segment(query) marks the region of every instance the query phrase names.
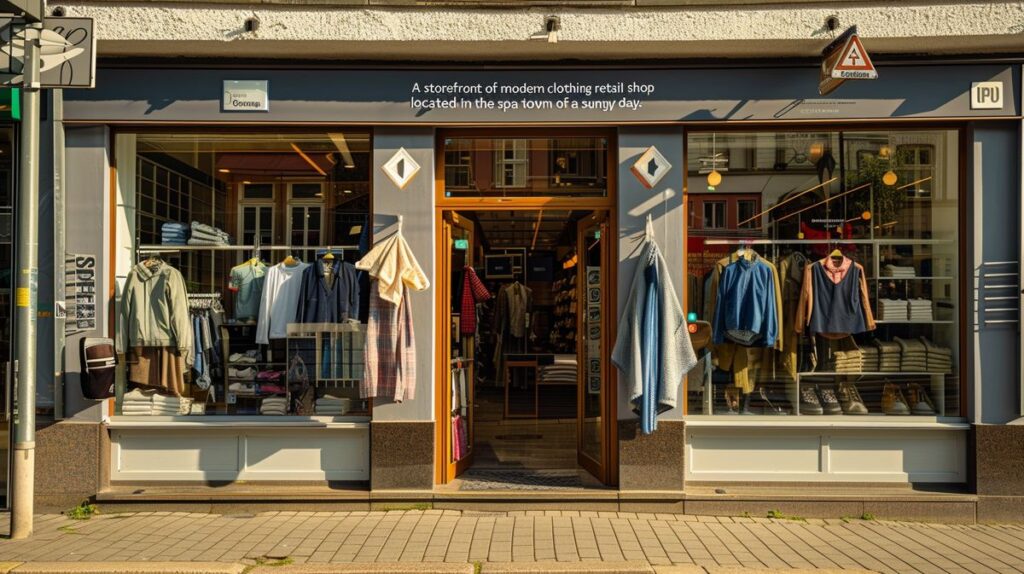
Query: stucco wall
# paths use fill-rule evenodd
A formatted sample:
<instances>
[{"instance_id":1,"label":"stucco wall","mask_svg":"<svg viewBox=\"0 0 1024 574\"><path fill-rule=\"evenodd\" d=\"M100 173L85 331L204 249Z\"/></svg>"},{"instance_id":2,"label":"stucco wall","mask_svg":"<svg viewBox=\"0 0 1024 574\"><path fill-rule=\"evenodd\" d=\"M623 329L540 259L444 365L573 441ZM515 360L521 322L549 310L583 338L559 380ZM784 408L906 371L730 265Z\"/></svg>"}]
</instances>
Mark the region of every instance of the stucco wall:
<instances>
[{"instance_id":1,"label":"stucco wall","mask_svg":"<svg viewBox=\"0 0 1024 574\"><path fill-rule=\"evenodd\" d=\"M662 6L593 7L563 6L492 9L479 8L366 6L337 5L255 4L155 2L133 3L86 2L80 1L51 3L64 8L68 16L85 16L97 19L100 55L206 56L225 55L280 58L371 59L465 60L556 59L574 57L607 59L626 58L817 56L830 37L824 23L829 16L838 17L841 27L857 24L869 50L878 53L919 53L925 46L929 53L975 53L1019 50L1024 26L1024 3L1011 1L927 3L857 6L844 2L829 4L795 2L738 9L734 6ZM545 15L560 16L559 42L551 45L543 31ZM243 21L254 15L262 21L257 31L245 32Z\"/></svg>"}]
</instances>

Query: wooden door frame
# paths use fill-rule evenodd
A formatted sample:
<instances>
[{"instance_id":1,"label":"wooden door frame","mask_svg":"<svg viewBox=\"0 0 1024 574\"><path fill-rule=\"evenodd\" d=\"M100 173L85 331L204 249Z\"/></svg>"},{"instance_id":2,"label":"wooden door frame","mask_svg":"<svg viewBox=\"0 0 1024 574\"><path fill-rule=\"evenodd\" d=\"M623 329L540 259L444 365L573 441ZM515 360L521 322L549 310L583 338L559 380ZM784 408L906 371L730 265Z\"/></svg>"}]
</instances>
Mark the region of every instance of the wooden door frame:
<instances>
[{"instance_id":1,"label":"wooden door frame","mask_svg":"<svg viewBox=\"0 0 1024 574\"><path fill-rule=\"evenodd\" d=\"M435 236L438 286L435 301L435 341L447 344L448 340L442 329L450 330L450 303L447 299L451 270L441 268L444 246L443 228L445 213L456 211L544 210L603 211L607 213L610 235L617 239L609 242L611 267L608 276L609 293L605 299L608 306L602 307L606 318L617 314L618 243L617 208L618 184L618 149L617 132L613 129L567 128L469 129L437 130L435 144ZM445 197L444 165L445 137L457 137L489 138L510 137L526 137L541 138L594 136L607 138L608 146L606 157L607 175L607 194L602 197ZM608 413L604 431L605 439L603 448L606 464L598 479L610 486L618 485L618 372L610 368L603 377L607 390L602 411ZM435 484L447 484L453 477L446 476L445 426L450 426L450 411L446 413L445 383L450 376L441 358L441 352L435 360L435 460ZM610 321L606 337L610 349L617 337L615 321Z\"/></svg>"}]
</instances>

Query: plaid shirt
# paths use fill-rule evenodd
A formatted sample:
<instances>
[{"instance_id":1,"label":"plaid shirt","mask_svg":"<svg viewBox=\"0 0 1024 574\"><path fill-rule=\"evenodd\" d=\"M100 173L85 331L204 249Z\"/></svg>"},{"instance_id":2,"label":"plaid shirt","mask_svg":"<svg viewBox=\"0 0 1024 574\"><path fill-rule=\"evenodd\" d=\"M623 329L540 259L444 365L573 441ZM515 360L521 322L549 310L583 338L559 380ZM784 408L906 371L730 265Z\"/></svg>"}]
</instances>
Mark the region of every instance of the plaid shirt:
<instances>
[{"instance_id":1,"label":"plaid shirt","mask_svg":"<svg viewBox=\"0 0 1024 574\"><path fill-rule=\"evenodd\" d=\"M361 398L384 397L398 402L415 399L415 343L409 290L405 288L398 306L381 298L378 281L374 281L371 287L366 342L364 349L365 373L360 388Z\"/></svg>"},{"instance_id":2,"label":"plaid shirt","mask_svg":"<svg viewBox=\"0 0 1024 574\"><path fill-rule=\"evenodd\" d=\"M464 270L464 277L461 302L460 329L461 334L476 334L476 304L490 299L491 295L476 273L474 267L466 266Z\"/></svg>"}]
</instances>

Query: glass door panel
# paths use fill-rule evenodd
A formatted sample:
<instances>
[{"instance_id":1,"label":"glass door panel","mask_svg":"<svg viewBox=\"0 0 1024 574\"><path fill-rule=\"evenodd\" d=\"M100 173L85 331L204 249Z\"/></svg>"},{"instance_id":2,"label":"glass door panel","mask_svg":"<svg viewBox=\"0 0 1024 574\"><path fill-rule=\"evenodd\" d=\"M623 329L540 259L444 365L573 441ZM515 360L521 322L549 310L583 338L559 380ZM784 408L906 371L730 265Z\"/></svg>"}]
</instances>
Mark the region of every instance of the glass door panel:
<instances>
[{"instance_id":1,"label":"glass door panel","mask_svg":"<svg viewBox=\"0 0 1024 574\"><path fill-rule=\"evenodd\" d=\"M577 284L580 291L577 298L578 310L577 333L580 381L578 388L578 463L603 481L607 481L606 471L608 454L606 380L609 373L608 354L608 318L604 311L608 306L605 300L608 295L609 243L606 214L601 211L582 219L578 224L578 271Z\"/></svg>"}]
</instances>

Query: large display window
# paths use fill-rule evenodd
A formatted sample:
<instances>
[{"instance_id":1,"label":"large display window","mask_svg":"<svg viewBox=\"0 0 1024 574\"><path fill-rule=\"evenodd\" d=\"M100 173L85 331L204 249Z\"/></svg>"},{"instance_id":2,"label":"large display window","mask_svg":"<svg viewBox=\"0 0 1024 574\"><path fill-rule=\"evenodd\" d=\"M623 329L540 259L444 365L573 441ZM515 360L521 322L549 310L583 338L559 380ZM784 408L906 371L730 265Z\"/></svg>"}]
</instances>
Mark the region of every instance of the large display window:
<instances>
[{"instance_id":1,"label":"large display window","mask_svg":"<svg viewBox=\"0 0 1024 574\"><path fill-rule=\"evenodd\" d=\"M225 133L167 132L122 133L117 136L119 191L117 345L125 360L124 375L117 386L117 415L191 417L200 415L325 416L368 416L372 399L362 387L368 292L367 278L353 267L370 245L370 133L341 131L274 133Z\"/></svg>"},{"instance_id":2,"label":"large display window","mask_svg":"<svg viewBox=\"0 0 1024 574\"><path fill-rule=\"evenodd\" d=\"M691 320L710 322L712 335L696 369L688 375L687 412L692 415L839 417L914 421L962 416L960 372L960 176L959 133L953 129L871 131L697 132L687 136L687 305Z\"/></svg>"}]
</instances>

